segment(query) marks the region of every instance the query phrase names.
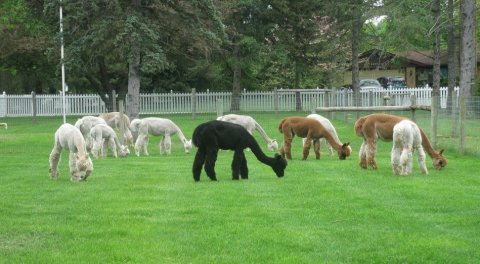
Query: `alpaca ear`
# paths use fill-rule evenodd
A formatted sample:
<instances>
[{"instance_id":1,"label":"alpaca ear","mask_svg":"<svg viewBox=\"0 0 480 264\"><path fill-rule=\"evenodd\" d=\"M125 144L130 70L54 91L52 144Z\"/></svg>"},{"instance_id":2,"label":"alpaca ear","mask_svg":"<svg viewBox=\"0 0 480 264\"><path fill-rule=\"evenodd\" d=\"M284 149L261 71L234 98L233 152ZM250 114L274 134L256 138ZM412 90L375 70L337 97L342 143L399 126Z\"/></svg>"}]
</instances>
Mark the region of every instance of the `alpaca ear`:
<instances>
[{"instance_id":1,"label":"alpaca ear","mask_svg":"<svg viewBox=\"0 0 480 264\"><path fill-rule=\"evenodd\" d=\"M349 142L345 143L344 143L342 147L345 147L349 145L351 143Z\"/></svg>"},{"instance_id":2,"label":"alpaca ear","mask_svg":"<svg viewBox=\"0 0 480 264\"><path fill-rule=\"evenodd\" d=\"M444 151L444 149L441 149L439 152L440 155L442 155Z\"/></svg>"}]
</instances>

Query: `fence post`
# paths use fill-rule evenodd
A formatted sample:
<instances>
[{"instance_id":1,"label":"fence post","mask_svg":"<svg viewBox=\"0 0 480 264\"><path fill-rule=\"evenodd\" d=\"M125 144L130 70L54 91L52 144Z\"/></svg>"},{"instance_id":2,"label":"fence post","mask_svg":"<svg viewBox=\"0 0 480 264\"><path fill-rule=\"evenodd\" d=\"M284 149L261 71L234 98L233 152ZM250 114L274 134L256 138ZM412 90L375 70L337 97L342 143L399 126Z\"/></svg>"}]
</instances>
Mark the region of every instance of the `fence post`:
<instances>
[{"instance_id":1,"label":"fence post","mask_svg":"<svg viewBox=\"0 0 480 264\"><path fill-rule=\"evenodd\" d=\"M460 136L459 149L459 153L463 155L465 152L465 126L466 114L466 110L465 97L462 95L460 95L459 108L459 123L460 133L459 138Z\"/></svg>"},{"instance_id":2,"label":"fence post","mask_svg":"<svg viewBox=\"0 0 480 264\"><path fill-rule=\"evenodd\" d=\"M346 89L344 89L343 94L343 106L346 107L348 106L348 90ZM348 112L346 111L344 111L344 121L347 122L348 120Z\"/></svg>"},{"instance_id":3,"label":"fence post","mask_svg":"<svg viewBox=\"0 0 480 264\"><path fill-rule=\"evenodd\" d=\"M121 145L125 145L124 138L125 125L124 118L124 111L123 100L119 100L119 117L120 121L119 126L119 133L118 137L121 144ZM116 112L115 110L114 112ZM113 93L112 94L113 96Z\"/></svg>"},{"instance_id":4,"label":"fence post","mask_svg":"<svg viewBox=\"0 0 480 264\"><path fill-rule=\"evenodd\" d=\"M331 91L331 105L332 107L336 107L337 105L337 91L333 89ZM331 118L332 120L335 119L335 112L331 112Z\"/></svg>"},{"instance_id":5,"label":"fence post","mask_svg":"<svg viewBox=\"0 0 480 264\"><path fill-rule=\"evenodd\" d=\"M223 101L219 98L217 98L216 101L216 107L217 117L223 116Z\"/></svg>"},{"instance_id":6,"label":"fence post","mask_svg":"<svg viewBox=\"0 0 480 264\"><path fill-rule=\"evenodd\" d=\"M275 117L278 118L278 114L279 110L278 108L279 104L279 99L278 92L277 88L274 88L274 105Z\"/></svg>"},{"instance_id":7,"label":"fence post","mask_svg":"<svg viewBox=\"0 0 480 264\"><path fill-rule=\"evenodd\" d=\"M195 119L196 117L196 89L194 88L192 88L191 99L192 116L192 119Z\"/></svg>"},{"instance_id":8,"label":"fence post","mask_svg":"<svg viewBox=\"0 0 480 264\"><path fill-rule=\"evenodd\" d=\"M112 108L112 112L116 112L117 111L116 106L116 91L114 90L112 90L112 97L111 101L112 105L111 110ZM122 143L123 145L123 142Z\"/></svg>"},{"instance_id":9,"label":"fence post","mask_svg":"<svg viewBox=\"0 0 480 264\"><path fill-rule=\"evenodd\" d=\"M36 123L37 109L36 104L37 106L36 99L36 94L33 90L31 93L32 97L32 122L35 123Z\"/></svg>"},{"instance_id":10,"label":"fence post","mask_svg":"<svg viewBox=\"0 0 480 264\"><path fill-rule=\"evenodd\" d=\"M416 112L415 108L416 104L416 97L414 93L411 93L410 96L410 104L412 108L412 118L411 118L413 122L416 122Z\"/></svg>"}]
</instances>

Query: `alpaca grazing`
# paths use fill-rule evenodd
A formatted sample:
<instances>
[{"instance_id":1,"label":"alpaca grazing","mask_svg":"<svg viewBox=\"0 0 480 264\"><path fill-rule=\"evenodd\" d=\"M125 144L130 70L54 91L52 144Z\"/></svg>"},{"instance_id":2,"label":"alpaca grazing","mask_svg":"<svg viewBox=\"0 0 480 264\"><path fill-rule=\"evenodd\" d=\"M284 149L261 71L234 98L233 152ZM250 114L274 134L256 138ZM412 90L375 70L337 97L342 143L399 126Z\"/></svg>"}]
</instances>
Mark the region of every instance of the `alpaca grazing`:
<instances>
[{"instance_id":1,"label":"alpaca grazing","mask_svg":"<svg viewBox=\"0 0 480 264\"><path fill-rule=\"evenodd\" d=\"M125 140L125 145L134 147L134 140L131 132L129 126L130 128L130 120L128 116L124 114L122 115L123 119L121 117L120 113L118 112L106 112L108 113L103 113L98 116L103 119L104 119L108 126L109 125L111 128L116 129L120 129L121 119L122 121L123 120L123 126L124 131L123 135Z\"/></svg>"},{"instance_id":2,"label":"alpaca grazing","mask_svg":"<svg viewBox=\"0 0 480 264\"><path fill-rule=\"evenodd\" d=\"M92 153L94 157L98 159L100 157L106 157L108 145L112 151L113 156L117 159L117 156L125 157L129 154L129 150L127 146L121 144L114 130L110 126L103 124L99 124L91 128L90 133L90 137L93 142ZM118 156L117 154L117 148L118 149Z\"/></svg>"},{"instance_id":3,"label":"alpaca grazing","mask_svg":"<svg viewBox=\"0 0 480 264\"><path fill-rule=\"evenodd\" d=\"M420 130L416 124L409 120L403 120L395 125L393 129L393 146L391 154L391 162L393 171L395 175L409 175L412 171L412 158L414 150L417 150L418 154L418 163L423 174L429 174L425 164L425 158L426 156L422 146L422 138Z\"/></svg>"},{"instance_id":4,"label":"alpaca grazing","mask_svg":"<svg viewBox=\"0 0 480 264\"><path fill-rule=\"evenodd\" d=\"M59 177L58 167L61 151L64 149L70 152L69 156L70 180L76 182L83 180L86 180L93 170L93 164L87 152L84 138L78 128L70 124L63 124L57 130L54 137L54 145L49 158L50 168L49 170L51 178L55 179Z\"/></svg>"},{"instance_id":5,"label":"alpaca grazing","mask_svg":"<svg viewBox=\"0 0 480 264\"><path fill-rule=\"evenodd\" d=\"M222 121L224 121L237 124L243 126L249 133L253 135L253 130L256 129L260 134L267 144L267 148L271 151L276 151L278 148L278 144L276 140L277 139L273 139L269 138L265 131L251 116L232 114L227 114L229 115L224 115L217 118L217 120Z\"/></svg>"},{"instance_id":6,"label":"alpaca grazing","mask_svg":"<svg viewBox=\"0 0 480 264\"><path fill-rule=\"evenodd\" d=\"M105 120L101 118L93 116L84 116L76 121L75 126L79 129L82 134L84 138L84 139L88 141L90 136L90 132L91 128L98 124L106 124Z\"/></svg>"},{"instance_id":7,"label":"alpaca grazing","mask_svg":"<svg viewBox=\"0 0 480 264\"><path fill-rule=\"evenodd\" d=\"M332 135L321 123L314 119L305 117L288 117L281 121L278 128L280 132L284 134L284 142L280 150L282 157L285 157L290 160L292 159L291 152L291 143L295 135L306 139L303 149L303 160L306 160L309 154L312 140L314 144L314 150L316 155L316 159L320 159L320 144L319 139L324 137L337 152L340 160L345 160L351 153L351 149L348 143L337 143Z\"/></svg>"},{"instance_id":8,"label":"alpaca grazing","mask_svg":"<svg viewBox=\"0 0 480 264\"><path fill-rule=\"evenodd\" d=\"M6 130L7 128L8 130L8 124L6 123L0 123L0 126L4 126Z\"/></svg>"},{"instance_id":9,"label":"alpaca grazing","mask_svg":"<svg viewBox=\"0 0 480 264\"><path fill-rule=\"evenodd\" d=\"M260 162L270 166L278 177L283 177L287 162L284 158L277 154L272 158L265 155L252 135L242 126L228 122L214 120L199 125L195 129L192 136L193 144L198 148L192 168L194 181L199 181L201 172L203 165L207 175L212 181L216 181L215 165L219 149L228 150L234 150L234 156L231 166L232 170L232 180L238 180L239 176L243 179L248 179L248 172L247 161L244 152L244 148L250 148L253 153Z\"/></svg>"},{"instance_id":10,"label":"alpaca grazing","mask_svg":"<svg viewBox=\"0 0 480 264\"><path fill-rule=\"evenodd\" d=\"M354 129L357 136L363 137L363 141L359 151L360 167L365 169L369 166L377 170L377 164L375 159L376 151L376 145L377 139L385 141L392 141L393 138L394 126L400 122L407 119L406 117L384 114L372 114L359 118L355 123ZM429 155L432 159L434 169L441 169L447 165L447 160L443 155L443 149L438 151L434 150L423 130L419 128L421 136L421 143L423 148Z\"/></svg>"},{"instance_id":11,"label":"alpaca grazing","mask_svg":"<svg viewBox=\"0 0 480 264\"><path fill-rule=\"evenodd\" d=\"M337 134L336 130L330 120L320 115L316 114L311 114L306 117L309 118L314 119L321 123L323 127L329 131L333 138L338 144L342 144ZM333 147L327 142L329 141L325 141L328 146L328 151L331 156L333 153ZM303 145L305 145L305 141L306 139L304 137L303 141ZM352 152L351 147L352 146L348 146L350 149L350 153ZM320 146L322 141L324 140L320 139Z\"/></svg>"},{"instance_id":12,"label":"alpaca grazing","mask_svg":"<svg viewBox=\"0 0 480 264\"><path fill-rule=\"evenodd\" d=\"M136 156L140 156L140 152L143 150L144 155L149 155L148 150L148 138L149 134L153 136L161 136L162 138L159 143L160 154L171 154L171 135L177 134L184 146L185 152L189 153L192 147L192 141L186 139L182 131L175 123L168 119L153 117L150 117L142 119L134 119L131 124L130 128L137 136L135 147Z\"/></svg>"}]
</instances>

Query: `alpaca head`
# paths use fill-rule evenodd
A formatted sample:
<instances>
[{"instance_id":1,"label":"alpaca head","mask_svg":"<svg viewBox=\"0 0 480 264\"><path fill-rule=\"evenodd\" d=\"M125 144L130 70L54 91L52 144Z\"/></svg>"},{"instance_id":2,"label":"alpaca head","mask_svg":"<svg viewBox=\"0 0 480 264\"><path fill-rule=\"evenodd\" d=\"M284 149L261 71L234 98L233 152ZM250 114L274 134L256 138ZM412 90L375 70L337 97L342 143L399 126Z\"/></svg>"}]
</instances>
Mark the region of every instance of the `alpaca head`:
<instances>
[{"instance_id":1,"label":"alpaca head","mask_svg":"<svg viewBox=\"0 0 480 264\"><path fill-rule=\"evenodd\" d=\"M75 155L76 161L76 166L73 171L71 180L74 181L85 181L92 172L93 170L93 164L89 156L83 156Z\"/></svg>"},{"instance_id":2,"label":"alpaca head","mask_svg":"<svg viewBox=\"0 0 480 264\"><path fill-rule=\"evenodd\" d=\"M192 148L192 140L185 140L184 145L185 153L190 153L190 151Z\"/></svg>"},{"instance_id":3,"label":"alpaca head","mask_svg":"<svg viewBox=\"0 0 480 264\"><path fill-rule=\"evenodd\" d=\"M274 139L270 141L267 146L270 151L276 151L278 148L278 144L276 140L277 139Z\"/></svg>"},{"instance_id":4,"label":"alpaca head","mask_svg":"<svg viewBox=\"0 0 480 264\"><path fill-rule=\"evenodd\" d=\"M287 165L287 161L280 155L277 152L274 157L274 162L272 166L272 168L278 177L283 177L284 175L284 171Z\"/></svg>"},{"instance_id":5,"label":"alpaca head","mask_svg":"<svg viewBox=\"0 0 480 264\"><path fill-rule=\"evenodd\" d=\"M434 168L439 170L444 168L447 164L447 160L446 157L443 156L444 149L439 150L441 151L435 151L436 154L432 159L433 166Z\"/></svg>"},{"instance_id":6,"label":"alpaca head","mask_svg":"<svg viewBox=\"0 0 480 264\"><path fill-rule=\"evenodd\" d=\"M349 144L351 143L344 143L341 147L337 152L340 160L345 160L346 158L347 157L351 155L352 151L352 150Z\"/></svg>"},{"instance_id":7,"label":"alpaca head","mask_svg":"<svg viewBox=\"0 0 480 264\"><path fill-rule=\"evenodd\" d=\"M129 148L125 145L121 145L119 151L119 156L121 157L125 157L130 153Z\"/></svg>"}]
</instances>

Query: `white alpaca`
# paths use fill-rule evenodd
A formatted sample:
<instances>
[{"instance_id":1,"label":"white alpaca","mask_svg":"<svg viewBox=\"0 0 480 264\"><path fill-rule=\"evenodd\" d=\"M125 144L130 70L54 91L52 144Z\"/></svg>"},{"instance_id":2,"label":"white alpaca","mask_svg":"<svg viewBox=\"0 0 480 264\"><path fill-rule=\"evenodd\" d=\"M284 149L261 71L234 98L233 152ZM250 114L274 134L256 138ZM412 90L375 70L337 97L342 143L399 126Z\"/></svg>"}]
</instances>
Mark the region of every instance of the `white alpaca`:
<instances>
[{"instance_id":1,"label":"white alpaca","mask_svg":"<svg viewBox=\"0 0 480 264\"><path fill-rule=\"evenodd\" d=\"M422 138L420 130L416 124L409 120L403 120L394 126L393 131L393 146L391 154L391 162L393 171L395 175L409 175L412 171L412 154L414 150L418 150L418 162L422 173L428 174L428 171L426 167L425 160L426 155L422 146Z\"/></svg>"},{"instance_id":2,"label":"white alpaca","mask_svg":"<svg viewBox=\"0 0 480 264\"><path fill-rule=\"evenodd\" d=\"M80 131L87 142L90 140L90 132L91 128L98 124L106 124L105 120L101 118L93 116L84 116L76 121L75 125Z\"/></svg>"},{"instance_id":3,"label":"white alpaca","mask_svg":"<svg viewBox=\"0 0 480 264\"><path fill-rule=\"evenodd\" d=\"M99 124L91 128L90 133L90 137L92 138L93 144L92 149L92 153L97 160L100 157L106 157L108 146L111 149L114 157L117 158L117 148L118 150L118 156L124 157L129 154L129 150L127 146L121 145L119 140L114 130L110 126L103 124Z\"/></svg>"},{"instance_id":4,"label":"white alpaca","mask_svg":"<svg viewBox=\"0 0 480 264\"><path fill-rule=\"evenodd\" d=\"M192 147L192 141L186 139L183 133L180 129L175 123L168 119L152 117L141 119L133 119L130 128L137 136L135 147L135 151L137 156L139 156L142 149L145 155L149 155L147 150L148 146L148 135L159 136L163 136L159 143L160 154L171 154L171 135L177 134L184 146L185 152L189 153Z\"/></svg>"},{"instance_id":5,"label":"white alpaca","mask_svg":"<svg viewBox=\"0 0 480 264\"><path fill-rule=\"evenodd\" d=\"M336 130L330 121L330 120L320 115L316 114L311 114L306 117L309 118L314 119L321 123L324 128L329 132L330 132L334 140L339 144L343 144L339 138L337 134ZM333 148L326 140L322 139L320 140L326 142L324 143L328 145L328 150L330 157L333 153ZM305 144L305 137L303 140L303 144ZM349 145L348 148L350 148L350 152L351 152L351 148Z\"/></svg>"},{"instance_id":6,"label":"white alpaca","mask_svg":"<svg viewBox=\"0 0 480 264\"><path fill-rule=\"evenodd\" d=\"M69 156L70 180L75 182L83 180L86 180L93 170L93 164L86 150L86 143L79 129L70 124L63 124L57 130L54 137L54 145L49 158L50 168L49 170L51 178L55 179L59 176L58 168L58 164L60 160L61 151L64 149L70 152Z\"/></svg>"},{"instance_id":7,"label":"white alpaca","mask_svg":"<svg viewBox=\"0 0 480 264\"><path fill-rule=\"evenodd\" d=\"M272 139L268 137L268 136L264 130L251 116L244 115L230 114L229 114L221 116L216 119L218 120L233 123L243 126L250 134L252 134L254 129L255 129L259 132L263 139L267 142L267 146L270 151L274 151L278 149L278 144L276 140L277 139Z\"/></svg>"},{"instance_id":8,"label":"white alpaca","mask_svg":"<svg viewBox=\"0 0 480 264\"><path fill-rule=\"evenodd\" d=\"M103 113L98 116L103 119L104 119L107 124L108 125L114 129L120 129L120 120L121 120L119 112L106 112L108 113ZM125 141L125 145L133 147L134 145L134 140L131 132L129 126L130 128L130 120L128 116L124 114L123 115L124 133L123 133Z\"/></svg>"}]
</instances>

